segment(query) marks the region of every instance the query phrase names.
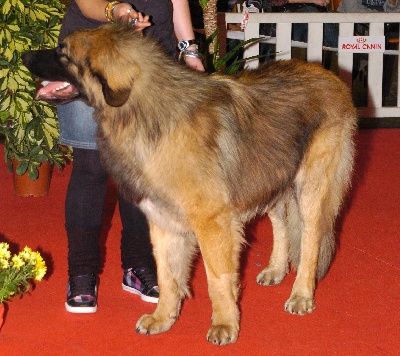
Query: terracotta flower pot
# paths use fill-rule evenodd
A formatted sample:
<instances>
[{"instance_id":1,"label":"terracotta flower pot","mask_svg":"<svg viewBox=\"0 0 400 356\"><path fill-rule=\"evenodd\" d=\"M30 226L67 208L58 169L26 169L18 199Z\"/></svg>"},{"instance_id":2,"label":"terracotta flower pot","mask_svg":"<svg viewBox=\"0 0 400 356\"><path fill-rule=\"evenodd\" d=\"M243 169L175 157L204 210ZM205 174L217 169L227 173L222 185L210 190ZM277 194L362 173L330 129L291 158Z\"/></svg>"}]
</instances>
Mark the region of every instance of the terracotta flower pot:
<instances>
[{"instance_id":1,"label":"terracotta flower pot","mask_svg":"<svg viewBox=\"0 0 400 356\"><path fill-rule=\"evenodd\" d=\"M13 169L14 187L14 191L15 195L25 197L31 196L36 197L43 196L47 194L49 190L51 177L51 171L52 167L49 162L43 162L39 168L38 167L39 175L36 180L31 180L28 175L28 172L23 175L19 175L15 173L15 169L18 164L18 160L13 160Z\"/></svg>"}]
</instances>

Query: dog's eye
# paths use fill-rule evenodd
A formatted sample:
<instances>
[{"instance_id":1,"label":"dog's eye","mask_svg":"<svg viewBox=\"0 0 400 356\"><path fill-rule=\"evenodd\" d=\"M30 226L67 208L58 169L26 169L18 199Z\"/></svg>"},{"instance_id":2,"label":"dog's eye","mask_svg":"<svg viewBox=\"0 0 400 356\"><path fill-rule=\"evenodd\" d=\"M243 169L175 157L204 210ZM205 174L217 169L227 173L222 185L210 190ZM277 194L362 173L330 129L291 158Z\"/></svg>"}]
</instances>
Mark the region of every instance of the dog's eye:
<instances>
[{"instance_id":1,"label":"dog's eye","mask_svg":"<svg viewBox=\"0 0 400 356\"><path fill-rule=\"evenodd\" d=\"M63 55L63 49L65 48L65 44L61 43L56 47L56 53L59 55Z\"/></svg>"},{"instance_id":2,"label":"dog's eye","mask_svg":"<svg viewBox=\"0 0 400 356\"><path fill-rule=\"evenodd\" d=\"M61 59L64 58L68 58L67 49L67 45L63 43L60 43L56 48L56 52L57 56Z\"/></svg>"}]
</instances>

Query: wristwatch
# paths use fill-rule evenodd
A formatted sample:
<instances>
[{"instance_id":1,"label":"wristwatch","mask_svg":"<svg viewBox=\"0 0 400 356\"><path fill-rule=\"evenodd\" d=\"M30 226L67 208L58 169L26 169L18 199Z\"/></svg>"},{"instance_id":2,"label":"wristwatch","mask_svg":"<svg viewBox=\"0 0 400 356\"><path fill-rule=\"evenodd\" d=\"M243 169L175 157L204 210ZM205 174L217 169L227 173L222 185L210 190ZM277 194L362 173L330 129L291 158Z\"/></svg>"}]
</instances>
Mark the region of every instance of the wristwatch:
<instances>
[{"instance_id":1,"label":"wristwatch","mask_svg":"<svg viewBox=\"0 0 400 356\"><path fill-rule=\"evenodd\" d=\"M194 44L198 44L196 42L196 40L182 40L180 41L179 41L177 46L180 51L184 51L186 49L190 46Z\"/></svg>"}]
</instances>

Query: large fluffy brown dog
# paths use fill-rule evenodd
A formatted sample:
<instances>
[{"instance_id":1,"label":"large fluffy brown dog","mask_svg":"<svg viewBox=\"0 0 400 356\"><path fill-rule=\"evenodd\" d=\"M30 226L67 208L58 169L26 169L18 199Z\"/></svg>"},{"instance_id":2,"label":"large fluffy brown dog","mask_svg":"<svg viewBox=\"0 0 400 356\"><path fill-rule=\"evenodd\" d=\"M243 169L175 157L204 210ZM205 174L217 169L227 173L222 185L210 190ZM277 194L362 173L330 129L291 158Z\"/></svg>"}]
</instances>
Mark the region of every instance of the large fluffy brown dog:
<instances>
[{"instance_id":1,"label":"large fluffy brown dog","mask_svg":"<svg viewBox=\"0 0 400 356\"><path fill-rule=\"evenodd\" d=\"M226 344L236 341L239 332L238 281L239 255L244 239L243 234L244 224L259 214L268 213L273 225L274 243L269 265L256 277L260 285L279 284L289 271L289 263L298 270L292 292L284 307L288 312L302 315L313 311L316 280L324 276L330 264L334 250L334 222L350 178L353 159L353 135L356 124L356 113L346 87L335 75L315 65L294 61L278 61L235 76L209 75L193 72L167 58L154 42L121 25L106 25L98 29L76 32L69 36L54 50L26 53L23 61L33 73L45 80L70 82L71 86L49 93L54 85L39 93L39 97L56 103L60 97L78 96L96 109L99 147L106 166L122 192L130 199L137 202L149 219L158 273L160 297L155 313L141 316L136 326L139 333L154 334L168 330L178 318L182 299L189 294L188 281L193 258L198 245L205 264L212 307L212 324L206 339L215 344Z\"/></svg>"}]
</instances>

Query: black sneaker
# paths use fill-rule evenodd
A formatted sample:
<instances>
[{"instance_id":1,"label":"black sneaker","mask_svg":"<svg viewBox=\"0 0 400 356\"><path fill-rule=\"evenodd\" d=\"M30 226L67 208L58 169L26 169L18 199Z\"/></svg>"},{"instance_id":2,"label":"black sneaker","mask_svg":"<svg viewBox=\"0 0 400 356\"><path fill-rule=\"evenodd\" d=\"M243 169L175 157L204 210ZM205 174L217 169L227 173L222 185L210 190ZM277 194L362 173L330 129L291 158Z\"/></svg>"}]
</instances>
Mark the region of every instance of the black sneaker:
<instances>
[{"instance_id":1,"label":"black sneaker","mask_svg":"<svg viewBox=\"0 0 400 356\"><path fill-rule=\"evenodd\" d=\"M81 275L77 276L69 277L68 284L67 299L65 305L67 311L73 313L93 313L97 311L97 275Z\"/></svg>"},{"instance_id":2,"label":"black sneaker","mask_svg":"<svg viewBox=\"0 0 400 356\"><path fill-rule=\"evenodd\" d=\"M131 268L124 271L123 277L122 288L127 291L139 295L143 301L154 303L158 303L159 295L159 289L157 285L157 280L156 271L151 268L141 267L134 270Z\"/></svg>"}]
</instances>

